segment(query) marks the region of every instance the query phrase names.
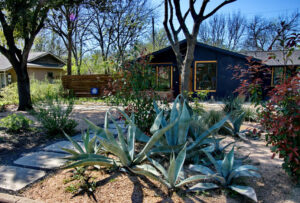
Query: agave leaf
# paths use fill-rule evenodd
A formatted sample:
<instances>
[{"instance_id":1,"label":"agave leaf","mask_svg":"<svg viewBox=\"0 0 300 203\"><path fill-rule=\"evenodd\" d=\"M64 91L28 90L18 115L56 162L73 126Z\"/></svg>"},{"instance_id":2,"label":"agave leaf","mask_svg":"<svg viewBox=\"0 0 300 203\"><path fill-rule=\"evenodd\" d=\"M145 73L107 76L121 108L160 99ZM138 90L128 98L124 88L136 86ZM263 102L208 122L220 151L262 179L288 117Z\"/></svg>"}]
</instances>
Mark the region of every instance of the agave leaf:
<instances>
[{"instance_id":1,"label":"agave leaf","mask_svg":"<svg viewBox=\"0 0 300 203\"><path fill-rule=\"evenodd\" d=\"M95 148L94 148L97 137L98 136L94 136L90 141L88 144L87 149L86 148L87 153L94 153L95 152Z\"/></svg>"},{"instance_id":2,"label":"agave leaf","mask_svg":"<svg viewBox=\"0 0 300 203\"><path fill-rule=\"evenodd\" d=\"M173 163L172 161L174 160L171 161L169 169L172 169L168 171L169 180L171 185L175 185L176 182L178 178L180 172L181 172L186 156L186 144L177 156Z\"/></svg>"},{"instance_id":3,"label":"agave leaf","mask_svg":"<svg viewBox=\"0 0 300 203\"><path fill-rule=\"evenodd\" d=\"M212 142L210 145L202 149L202 151L205 151L210 153L214 152L216 147L215 146Z\"/></svg>"},{"instance_id":4,"label":"agave leaf","mask_svg":"<svg viewBox=\"0 0 300 203\"><path fill-rule=\"evenodd\" d=\"M153 100L153 103L154 109L157 115L160 113L160 110L155 100Z\"/></svg>"},{"instance_id":5,"label":"agave leaf","mask_svg":"<svg viewBox=\"0 0 300 203\"><path fill-rule=\"evenodd\" d=\"M88 146L90 139L89 129L87 129L87 130L83 135L84 139L83 140L86 153L90 153L88 151Z\"/></svg>"},{"instance_id":6,"label":"agave leaf","mask_svg":"<svg viewBox=\"0 0 300 203\"><path fill-rule=\"evenodd\" d=\"M172 136L167 137L167 141L168 145L176 145L177 140L178 136L177 137L178 131L178 125L177 122L175 126L174 124L174 127L169 131L173 132L171 134ZM177 109L177 104L179 101L179 97L180 99L179 95L178 95L173 103L173 105L170 116L170 123L174 122L177 118L179 115L179 113Z\"/></svg>"},{"instance_id":7,"label":"agave leaf","mask_svg":"<svg viewBox=\"0 0 300 203\"><path fill-rule=\"evenodd\" d=\"M228 187L235 191L251 199L256 202L257 202L257 197L255 192L253 188L251 187L245 186L235 185L231 185Z\"/></svg>"},{"instance_id":8,"label":"agave leaf","mask_svg":"<svg viewBox=\"0 0 300 203\"><path fill-rule=\"evenodd\" d=\"M173 153L170 160L170 164L168 170L168 181L173 189L174 185L175 186L176 179L175 178L175 167L176 163L175 161L175 157L174 153Z\"/></svg>"},{"instance_id":9,"label":"agave leaf","mask_svg":"<svg viewBox=\"0 0 300 203\"><path fill-rule=\"evenodd\" d=\"M235 144L236 141L234 141L229 143L223 147L219 148L222 150L220 151L223 151L228 147L233 144Z\"/></svg>"},{"instance_id":10,"label":"agave leaf","mask_svg":"<svg viewBox=\"0 0 300 203\"><path fill-rule=\"evenodd\" d=\"M212 176L204 175L194 175L196 176L192 176L182 181L176 185L176 187L180 187L185 185L196 181L210 179L211 177Z\"/></svg>"},{"instance_id":11,"label":"agave leaf","mask_svg":"<svg viewBox=\"0 0 300 203\"><path fill-rule=\"evenodd\" d=\"M150 150L150 154L163 153L170 153L174 152L177 153L179 149L183 149L181 148L185 145L183 144L179 145L171 146L168 145L160 146L154 148Z\"/></svg>"},{"instance_id":12,"label":"agave leaf","mask_svg":"<svg viewBox=\"0 0 300 203\"><path fill-rule=\"evenodd\" d=\"M228 174L229 175L233 168L234 160L234 147L232 147L232 150L227 154L225 156L222 162L221 173L223 177L227 178Z\"/></svg>"},{"instance_id":13,"label":"agave leaf","mask_svg":"<svg viewBox=\"0 0 300 203\"><path fill-rule=\"evenodd\" d=\"M243 176L244 173L244 176L252 176L251 173L252 171L248 171L251 170L257 170L259 169L251 165L242 165L235 169L231 172L228 178L228 182L229 182L234 178L238 177ZM258 178L261 176L258 173L254 172L253 176ZM247 173L249 172L249 174Z\"/></svg>"},{"instance_id":14,"label":"agave leaf","mask_svg":"<svg viewBox=\"0 0 300 203\"><path fill-rule=\"evenodd\" d=\"M129 154L124 152L120 147L120 146L112 144L112 143L105 140L102 140L100 141L102 145L106 150L115 155L120 159L121 163L125 166L129 166L131 163L130 159L129 158Z\"/></svg>"},{"instance_id":15,"label":"agave leaf","mask_svg":"<svg viewBox=\"0 0 300 203\"><path fill-rule=\"evenodd\" d=\"M145 171L152 173L154 175L159 177L160 175L160 173L152 166L148 164L144 164L142 165L138 165L134 168L136 169L140 169L144 171Z\"/></svg>"},{"instance_id":16,"label":"agave leaf","mask_svg":"<svg viewBox=\"0 0 300 203\"><path fill-rule=\"evenodd\" d=\"M193 164L189 165L189 169L193 171L199 172L205 175L211 175L215 174L212 170L207 167L200 165L191 165Z\"/></svg>"},{"instance_id":17,"label":"agave leaf","mask_svg":"<svg viewBox=\"0 0 300 203\"><path fill-rule=\"evenodd\" d=\"M189 190L194 191L202 191L212 189L219 188L219 186L213 183L197 183L197 184L189 188Z\"/></svg>"},{"instance_id":18,"label":"agave leaf","mask_svg":"<svg viewBox=\"0 0 300 203\"><path fill-rule=\"evenodd\" d=\"M64 132L63 131L64 134L67 138L73 145L80 153L85 153L81 146L74 140Z\"/></svg>"},{"instance_id":19,"label":"agave leaf","mask_svg":"<svg viewBox=\"0 0 300 203\"><path fill-rule=\"evenodd\" d=\"M233 121L232 121L234 129L234 134L237 134L240 130L240 128L244 120L245 116L245 112L241 113L238 117L238 118Z\"/></svg>"},{"instance_id":20,"label":"agave leaf","mask_svg":"<svg viewBox=\"0 0 300 203\"><path fill-rule=\"evenodd\" d=\"M161 172L165 179L168 179L168 173L167 172L161 164L153 159L152 159L148 157L148 160L152 163L155 168L156 168Z\"/></svg>"},{"instance_id":21,"label":"agave leaf","mask_svg":"<svg viewBox=\"0 0 300 203\"><path fill-rule=\"evenodd\" d=\"M148 171L143 170L135 168L132 168L130 169L133 173L143 175L149 178L160 182L166 186L167 188L171 188L170 184L166 181L159 177L160 176L155 175L152 173Z\"/></svg>"},{"instance_id":22,"label":"agave leaf","mask_svg":"<svg viewBox=\"0 0 300 203\"><path fill-rule=\"evenodd\" d=\"M108 138L106 137L104 129L96 125L92 122L87 119L84 118L85 122L88 124L89 128L93 129L98 137L106 139Z\"/></svg>"},{"instance_id":23,"label":"agave leaf","mask_svg":"<svg viewBox=\"0 0 300 203\"><path fill-rule=\"evenodd\" d=\"M108 112L112 121L116 127L118 132L118 139L120 143L120 146L124 152L124 153L128 154L126 153L130 153L128 151L128 147L126 142L124 138L124 135L122 130L116 121L115 121L110 113L111 112Z\"/></svg>"},{"instance_id":24,"label":"agave leaf","mask_svg":"<svg viewBox=\"0 0 300 203\"><path fill-rule=\"evenodd\" d=\"M131 160L135 159L134 158L135 150L135 142L136 128L135 126L129 125L128 130L128 149Z\"/></svg>"},{"instance_id":25,"label":"agave leaf","mask_svg":"<svg viewBox=\"0 0 300 203\"><path fill-rule=\"evenodd\" d=\"M89 158L82 160L78 161L66 166L65 168L73 168L81 166L89 166L98 165L102 166L111 167L115 165L115 162L113 160L98 158Z\"/></svg>"},{"instance_id":26,"label":"agave leaf","mask_svg":"<svg viewBox=\"0 0 300 203\"><path fill-rule=\"evenodd\" d=\"M142 150L137 156L135 160L134 159L134 163L140 163L145 157L158 140L165 134L165 132L172 128L178 121L179 119L177 118L176 120L168 125L164 128L161 129L154 134L147 143Z\"/></svg>"},{"instance_id":27,"label":"agave leaf","mask_svg":"<svg viewBox=\"0 0 300 203\"><path fill-rule=\"evenodd\" d=\"M145 142L145 143L149 141L151 139L141 131L135 124L132 119L130 119L128 115L123 111L118 108L112 107L111 109L113 108L117 110L120 114L122 114L128 123L129 125L137 127L136 128L136 136L135 134L136 140L137 140L141 142Z\"/></svg>"},{"instance_id":28,"label":"agave leaf","mask_svg":"<svg viewBox=\"0 0 300 203\"><path fill-rule=\"evenodd\" d=\"M203 151L206 155L210 161L214 166L218 173L221 174L222 173L221 168L220 166L211 154L205 151Z\"/></svg>"},{"instance_id":29,"label":"agave leaf","mask_svg":"<svg viewBox=\"0 0 300 203\"><path fill-rule=\"evenodd\" d=\"M153 124L150 129L150 131L153 135L158 129L159 131L162 121L163 115L163 111L161 111L156 117Z\"/></svg>"},{"instance_id":30,"label":"agave leaf","mask_svg":"<svg viewBox=\"0 0 300 203\"><path fill-rule=\"evenodd\" d=\"M69 149L65 148L62 147L61 149L75 156L79 154L79 153L74 150Z\"/></svg>"},{"instance_id":31,"label":"agave leaf","mask_svg":"<svg viewBox=\"0 0 300 203\"><path fill-rule=\"evenodd\" d=\"M186 142L188 130L189 130L189 123L191 119L191 117L189 111L188 112L186 101L184 101L184 103L178 124L178 135L177 133L178 138L177 143L180 144L184 144Z\"/></svg>"},{"instance_id":32,"label":"agave leaf","mask_svg":"<svg viewBox=\"0 0 300 203\"><path fill-rule=\"evenodd\" d=\"M188 152L192 150L208 136L214 131L218 129L223 126L223 125L227 120L229 116L225 116L222 120L215 124L206 131L199 136L187 149Z\"/></svg>"}]
</instances>

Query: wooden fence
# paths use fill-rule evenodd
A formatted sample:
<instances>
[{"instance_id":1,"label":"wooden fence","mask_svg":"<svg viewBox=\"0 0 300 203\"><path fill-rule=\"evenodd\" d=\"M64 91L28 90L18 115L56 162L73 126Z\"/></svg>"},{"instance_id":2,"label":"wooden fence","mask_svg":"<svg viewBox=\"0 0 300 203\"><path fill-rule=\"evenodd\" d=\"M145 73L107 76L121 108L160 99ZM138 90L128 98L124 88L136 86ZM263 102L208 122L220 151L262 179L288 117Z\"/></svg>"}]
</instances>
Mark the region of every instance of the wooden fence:
<instances>
[{"instance_id":1,"label":"wooden fence","mask_svg":"<svg viewBox=\"0 0 300 203\"><path fill-rule=\"evenodd\" d=\"M65 90L68 90L74 94L74 96L79 97L92 97L103 96L107 91L111 92L115 91L113 90L113 86L116 85L121 77L120 75L115 76L104 74L98 74L96 75L73 75L69 76L69 75L62 76L62 83ZM99 90L99 94L97 95L92 95L91 92L91 88L98 88Z\"/></svg>"}]
</instances>

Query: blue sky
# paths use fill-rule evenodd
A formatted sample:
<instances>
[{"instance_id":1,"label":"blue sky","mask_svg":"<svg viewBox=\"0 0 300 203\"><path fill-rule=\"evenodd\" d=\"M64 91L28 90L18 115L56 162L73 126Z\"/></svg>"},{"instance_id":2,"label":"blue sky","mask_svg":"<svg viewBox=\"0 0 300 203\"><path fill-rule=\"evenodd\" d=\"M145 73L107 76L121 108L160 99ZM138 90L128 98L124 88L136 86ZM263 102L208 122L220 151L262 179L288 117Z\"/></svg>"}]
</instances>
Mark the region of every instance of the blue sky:
<instances>
[{"instance_id":1,"label":"blue sky","mask_svg":"<svg viewBox=\"0 0 300 203\"><path fill-rule=\"evenodd\" d=\"M300 11L300 0L237 0L237 1L227 5L220 9L217 13L230 13L239 11L248 18L251 18L256 15L259 15L266 18L275 18L278 16L283 14L292 13L296 11ZM210 10L222 2L224 0L211 0L208 5L207 10ZM157 23L158 27L162 27L163 16L164 12L163 5L160 10L160 14L159 23ZM188 8L188 4L189 0L181 0L182 4L182 10L186 10ZM197 6L200 7L202 0L197 0L198 3ZM156 4L163 0L152 0ZM192 23L191 20L187 20L187 23Z\"/></svg>"}]
</instances>

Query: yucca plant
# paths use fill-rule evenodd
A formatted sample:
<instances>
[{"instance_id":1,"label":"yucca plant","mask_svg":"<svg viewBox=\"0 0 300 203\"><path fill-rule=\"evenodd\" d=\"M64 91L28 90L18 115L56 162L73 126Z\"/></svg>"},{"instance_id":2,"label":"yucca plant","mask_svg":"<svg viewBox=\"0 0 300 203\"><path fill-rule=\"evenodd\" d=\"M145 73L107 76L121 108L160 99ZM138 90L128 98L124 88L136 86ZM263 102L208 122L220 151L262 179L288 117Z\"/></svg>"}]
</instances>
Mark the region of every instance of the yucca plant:
<instances>
[{"instance_id":1,"label":"yucca plant","mask_svg":"<svg viewBox=\"0 0 300 203\"><path fill-rule=\"evenodd\" d=\"M148 157L149 160L152 165L147 164L139 165L131 169L131 171L137 174L143 175L152 179L160 182L167 187L170 192L175 191L181 187L193 182L197 181L211 178L211 175L196 175L186 178L184 178L183 166L185 161L186 155L186 145L184 145L183 149L179 152L176 158L175 157L174 152L172 155L170 159L170 161L168 169L166 169L157 161Z\"/></svg>"},{"instance_id":2,"label":"yucca plant","mask_svg":"<svg viewBox=\"0 0 300 203\"><path fill-rule=\"evenodd\" d=\"M170 123L174 122L174 120L179 118L179 121L170 130L166 131L165 136L160 139L158 144L150 151L153 153L171 153L173 152L178 153L182 146L187 142L187 149L189 157L191 151L196 152L201 152L198 149L203 147L203 145L205 146L209 143L203 143L208 136L212 133L217 130L225 123L229 116L226 116L218 122L208 128L203 128L203 122L197 119L201 118L193 114L191 109L185 100L181 105L180 101L181 94L175 100L171 111L168 119L164 117L153 124L150 130L153 133L160 129L166 127ZM162 114L163 110L160 110L154 101L155 110L158 115ZM177 104L179 107L178 109Z\"/></svg>"},{"instance_id":3,"label":"yucca plant","mask_svg":"<svg viewBox=\"0 0 300 203\"><path fill-rule=\"evenodd\" d=\"M260 178L260 174L257 172L257 168L251 165L245 165L235 164L234 155L234 146L231 151L224 157L223 161L214 159L210 153L205 152L208 158L213 165L216 171L216 173L208 167L200 165L189 165L189 169L193 171L199 172L205 175L211 175L213 180L220 184L212 183L199 183L190 188L193 191L200 191L217 188L225 188L230 189L251 199L257 202L256 194L253 188L248 186L238 185L234 184L235 179L242 177L255 177Z\"/></svg>"},{"instance_id":4,"label":"yucca plant","mask_svg":"<svg viewBox=\"0 0 300 203\"><path fill-rule=\"evenodd\" d=\"M117 158L109 158L105 156L93 153L90 147L87 151L80 150L80 147L72 138L68 137L75 147L80 151L80 155L76 154L69 150L68 152L74 155L70 160L76 161L67 167L72 167L88 165L100 165L111 166L116 165L120 167L131 167L140 163L145 160L146 156L152 148L162 136L178 122L179 118L165 127L157 131L153 134L151 138L147 137L135 124L134 119L134 115L133 113L130 119L124 112L117 108L115 108L118 112L122 114L128 124L127 136L124 135L122 130L118 123L116 122L111 113L112 108L106 112L104 128L99 127L87 120L90 127L95 130L99 143L98 150L101 145L101 148L104 152L113 154ZM135 143L137 139L147 142L142 150L137 154L135 150ZM113 135L108 129L109 119L113 122L117 128L118 134L116 138ZM162 112L156 117L155 122L161 122L163 117ZM87 140L83 143L88 147L93 145L93 139L90 141Z\"/></svg>"}]
</instances>

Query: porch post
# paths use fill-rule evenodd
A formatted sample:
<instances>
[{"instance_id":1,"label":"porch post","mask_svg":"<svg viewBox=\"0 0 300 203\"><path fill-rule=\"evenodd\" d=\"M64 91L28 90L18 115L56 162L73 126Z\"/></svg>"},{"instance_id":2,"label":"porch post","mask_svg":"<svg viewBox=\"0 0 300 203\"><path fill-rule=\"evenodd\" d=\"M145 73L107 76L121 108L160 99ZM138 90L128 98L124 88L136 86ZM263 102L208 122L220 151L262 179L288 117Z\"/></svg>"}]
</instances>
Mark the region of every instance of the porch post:
<instances>
[{"instance_id":1,"label":"porch post","mask_svg":"<svg viewBox=\"0 0 300 203\"><path fill-rule=\"evenodd\" d=\"M7 86L7 80L6 75L6 71L4 71L4 86Z\"/></svg>"}]
</instances>

